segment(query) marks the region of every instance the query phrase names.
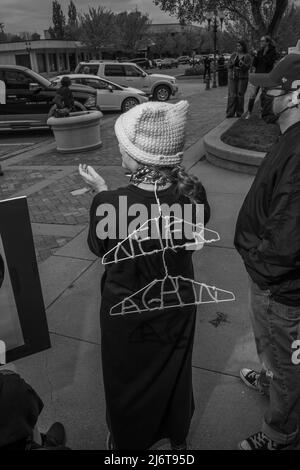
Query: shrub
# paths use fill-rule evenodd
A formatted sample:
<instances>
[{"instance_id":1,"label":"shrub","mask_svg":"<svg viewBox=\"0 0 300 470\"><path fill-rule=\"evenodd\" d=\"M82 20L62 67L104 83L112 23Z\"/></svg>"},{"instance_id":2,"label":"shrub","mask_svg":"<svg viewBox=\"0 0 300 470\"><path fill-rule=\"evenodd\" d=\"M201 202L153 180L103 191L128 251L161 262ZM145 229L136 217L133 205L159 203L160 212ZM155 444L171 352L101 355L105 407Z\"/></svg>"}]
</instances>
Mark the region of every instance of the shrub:
<instances>
[{"instance_id":1,"label":"shrub","mask_svg":"<svg viewBox=\"0 0 300 470\"><path fill-rule=\"evenodd\" d=\"M203 75L204 73L204 66L202 65L198 65L198 64L194 66L196 67L190 67L186 69L185 70L185 75L188 76L199 75Z\"/></svg>"}]
</instances>

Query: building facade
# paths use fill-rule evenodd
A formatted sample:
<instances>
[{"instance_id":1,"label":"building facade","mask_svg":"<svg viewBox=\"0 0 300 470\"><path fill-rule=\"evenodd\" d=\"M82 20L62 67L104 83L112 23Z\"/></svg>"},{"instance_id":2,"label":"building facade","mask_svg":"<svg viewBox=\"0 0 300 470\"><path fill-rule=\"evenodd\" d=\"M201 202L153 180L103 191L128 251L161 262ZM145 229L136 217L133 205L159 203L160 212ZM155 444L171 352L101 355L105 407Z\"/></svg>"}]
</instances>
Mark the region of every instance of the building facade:
<instances>
[{"instance_id":1,"label":"building facade","mask_svg":"<svg viewBox=\"0 0 300 470\"><path fill-rule=\"evenodd\" d=\"M85 47L81 42L77 41L53 40L46 39L44 40L29 41L10 43L0 43L0 64L7 65L20 65L25 66L39 73L48 73L74 70L78 62L91 59L92 57Z\"/></svg>"}]
</instances>

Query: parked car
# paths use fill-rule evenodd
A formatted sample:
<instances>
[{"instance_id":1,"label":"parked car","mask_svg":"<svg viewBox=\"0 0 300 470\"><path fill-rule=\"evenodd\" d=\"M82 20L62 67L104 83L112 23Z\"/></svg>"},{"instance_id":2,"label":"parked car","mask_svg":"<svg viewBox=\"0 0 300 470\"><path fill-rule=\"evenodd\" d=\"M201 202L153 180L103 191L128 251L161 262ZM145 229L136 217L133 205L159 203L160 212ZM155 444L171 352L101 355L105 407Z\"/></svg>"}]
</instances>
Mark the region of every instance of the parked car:
<instances>
[{"instance_id":1,"label":"parked car","mask_svg":"<svg viewBox=\"0 0 300 470\"><path fill-rule=\"evenodd\" d=\"M203 60L203 59L202 55L196 55L190 58L190 65L194 65L201 64Z\"/></svg>"},{"instance_id":2,"label":"parked car","mask_svg":"<svg viewBox=\"0 0 300 470\"><path fill-rule=\"evenodd\" d=\"M178 87L176 82L176 78L171 76L159 74L149 74L137 65L129 62L119 63L111 61L94 61L92 62L80 62L76 68L74 73L82 73L85 67L89 67L89 72L98 76L106 79L124 87L133 87L143 91L147 96L159 101L167 101L171 95L175 95L178 91Z\"/></svg>"},{"instance_id":3,"label":"parked car","mask_svg":"<svg viewBox=\"0 0 300 470\"><path fill-rule=\"evenodd\" d=\"M181 56L177 58L178 63L181 64L188 64L190 61L190 57L186 55L185 56Z\"/></svg>"},{"instance_id":4,"label":"parked car","mask_svg":"<svg viewBox=\"0 0 300 470\"><path fill-rule=\"evenodd\" d=\"M161 60L160 68L171 68L178 67L178 61L176 59L170 58L165 58Z\"/></svg>"},{"instance_id":5,"label":"parked car","mask_svg":"<svg viewBox=\"0 0 300 470\"><path fill-rule=\"evenodd\" d=\"M132 59L127 62L138 64L137 65L146 70L153 68L153 66L152 61L146 58L135 58L137 59Z\"/></svg>"},{"instance_id":6,"label":"parked car","mask_svg":"<svg viewBox=\"0 0 300 470\"><path fill-rule=\"evenodd\" d=\"M223 55L226 62L228 62L230 60L231 54L227 53L224 53Z\"/></svg>"},{"instance_id":7,"label":"parked car","mask_svg":"<svg viewBox=\"0 0 300 470\"><path fill-rule=\"evenodd\" d=\"M82 74L67 74L73 85L86 85L95 88L97 92L97 106L103 111L113 110L125 112L138 104L148 101L146 94L142 91L134 88L126 87L126 88L104 79L94 75ZM62 78L67 75L60 75L50 80L56 83L60 83Z\"/></svg>"},{"instance_id":8,"label":"parked car","mask_svg":"<svg viewBox=\"0 0 300 470\"><path fill-rule=\"evenodd\" d=\"M0 81L4 82L5 86L5 98L0 105L0 130L18 129L41 128L47 127L47 122L48 114L53 105L53 100L60 85L50 81L32 70L22 66L8 65L0 65ZM75 98L75 110L92 110L97 109L96 98L97 94L95 89L84 85L77 84L70 87Z\"/></svg>"},{"instance_id":9,"label":"parked car","mask_svg":"<svg viewBox=\"0 0 300 470\"><path fill-rule=\"evenodd\" d=\"M164 59L157 58L159 59L153 59L154 65L156 67L161 68L161 64L163 60Z\"/></svg>"}]
</instances>

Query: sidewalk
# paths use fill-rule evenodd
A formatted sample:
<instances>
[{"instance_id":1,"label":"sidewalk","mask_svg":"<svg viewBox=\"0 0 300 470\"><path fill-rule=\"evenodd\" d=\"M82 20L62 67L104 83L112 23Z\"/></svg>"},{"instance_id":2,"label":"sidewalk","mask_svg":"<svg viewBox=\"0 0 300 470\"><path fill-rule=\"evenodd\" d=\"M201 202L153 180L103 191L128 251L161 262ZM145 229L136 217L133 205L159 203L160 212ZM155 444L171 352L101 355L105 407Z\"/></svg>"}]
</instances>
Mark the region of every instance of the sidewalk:
<instances>
[{"instance_id":1,"label":"sidewalk","mask_svg":"<svg viewBox=\"0 0 300 470\"><path fill-rule=\"evenodd\" d=\"M83 186L76 171L79 162L93 164L112 188L125 184L127 180L121 167L117 142L113 132L113 119L102 126L103 146L100 150L72 156L60 155L51 147L42 151L31 150L2 162L5 175L0 181L0 199L27 194L39 263L39 268L51 335L52 349L16 362L18 370L40 394L45 404L41 419L43 430L54 420L61 420L66 425L70 446L75 449L104 449L106 435L104 394L101 371L99 319L101 264L89 251L86 245L88 211L91 201L91 193L75 197L70 192ZM190 108L184 165L200 178L207 190L212 212L209 228L220 232L221 241L197 253L194 259L197 280L234 292L237 298L235 303L199 307L193 360L194 388L196 408L190 435L190 449L235 449L238 441L259 429L265 401L242 385L238 377L239 369L244 366L258 366L247 310L247 278L241 261L233 247L233 235L237 213L253 178L213 167L202 158L201 138L224 119L227 89L221 88L189 96ZM160 449L169 448L162 442Z\"/></svg>"}]
</instances>

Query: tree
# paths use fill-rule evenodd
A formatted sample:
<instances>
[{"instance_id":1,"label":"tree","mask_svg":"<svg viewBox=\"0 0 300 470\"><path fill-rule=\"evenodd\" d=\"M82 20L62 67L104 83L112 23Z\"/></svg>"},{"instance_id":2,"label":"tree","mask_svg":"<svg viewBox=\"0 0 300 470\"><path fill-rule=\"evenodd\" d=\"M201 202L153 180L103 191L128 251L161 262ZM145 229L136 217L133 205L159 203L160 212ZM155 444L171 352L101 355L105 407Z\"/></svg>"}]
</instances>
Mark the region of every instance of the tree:
<instances>
[{"instance_id":1,"label":"tree","mask_svg":"<svg viewBox=\"0 0 300 470\"><path fill-rule=\"evenodd\" d=\"M32 35L33 33L26 31L22 31L24 32L20 32L18 35L21 41L30 41L32 39Z\"/></svg>"},{"instance_id":2,"label":"tree","mask_svg":"<svg viewBox=\"0 0 300 470\"><path fill-rule=\"evenodd\" d=\"M222 9L226 14L229 21L239 20L245 22L256 38L267 34L275 37L279 27L283 16L289 6L289 0L154 0L152 1L164 11L176 16L182 22L203 22L206 13L213 10Z\"/></svg>"},{"instance_id":3,"label":"tree","mask_svg":"<svg viewBox=\"0 0 300 470\"><path fill-rule=\"evenodd\" d=\"M80 34L80 30L78 18L78 15L76 7L72 0L71 0L68 6L68 22L65 28L65 39L72 40L76 40L79 38Z\"/></svg>"},{"instance_id":4,"label":"tree","mask_svg":"<svg viewBox=\"0 0 300 470\"><path fill-rule=\"evenodd\" d=\"M78 25L78 19L77 10L75 5L72 0L71 0L68 6L68 25L70 26L77 27Z\"/></svg>"},{"instance_id":5,"label":"tree","mask_svg":"<svg viewBox=\"0 0 300 470\"><path fill-rule=\"evenodd\" d=\"M300 37L300 7L293 6L293 7L284 17L280 26L278 33L277 41L278 45L281 50L287 51L289 47L295 47Z\"/></svg>"},{"instance_id":6,"label":"tree","mask_svg":"<svg viewBox=\"0 0 300 470\"><path fill-rule=\"evenodd\" d=\"M137 48L138 43L142 38L145 34L150 23L148 15L142 13L136 9L135 11L129 12L124 11L116 15L116 24L118 28L119 32L119 44L122 49L131 52L135 52Z\"/></svg>"},{"instance_id":7,"label":"tree","mask_svg":"<svg viewBox=\"0 0 300 470\"><path fill-rule=\"evenodd\" d=\"M100 5L97 9L90 7L87 13L80 14L81 31L80 40L94 53L102 57L102 52L104 48L110 46L117 41L118 36L114 13L110 10Z\"/></svg>"},{"instance_id":8,"label":"tree","mask_svg":"<svg viewBox=\"0 0 300 470\"><path fill-rule=\"evenodd\" d=\"M36 33L32 33L31 36L31 40L39 40L41 39L41 35L35 32Z\"/></svg>"},{"instance_id":9,"label":"tree","mask_svg":"<svg viewBox=\"0 0 300 470\"><path fill-rule=\"evenodd\" d=\"M51 36L52 39L64 39L65 37L65 32L66 20L60 4L58 0L54 0L52 3L52 17L53 27L49 28L49 32Z\"/></svg>"}]
</instances>

